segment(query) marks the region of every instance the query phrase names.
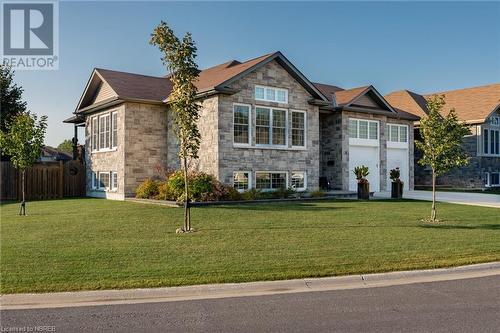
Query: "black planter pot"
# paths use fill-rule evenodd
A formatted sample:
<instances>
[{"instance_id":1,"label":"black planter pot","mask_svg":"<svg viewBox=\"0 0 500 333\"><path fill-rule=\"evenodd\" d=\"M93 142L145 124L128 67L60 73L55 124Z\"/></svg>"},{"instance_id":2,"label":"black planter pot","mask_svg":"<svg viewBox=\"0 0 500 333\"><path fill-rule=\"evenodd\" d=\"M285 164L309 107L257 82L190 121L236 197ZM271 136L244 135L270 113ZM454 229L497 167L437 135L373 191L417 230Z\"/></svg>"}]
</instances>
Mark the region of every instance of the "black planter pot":
<instances>
[{"instance_id":1,"label":"black planter pot","mask_svg":"<svg viewBox=\"0 0 500 333\"><path fill-rule=\"evenodd\" d=\"M403 187L404 183L400 181L398 182L392 182L391 191L391 198L400 199L403 197Z\"/></svg>"},{"instance_id":2,"label":"black planter pot","mask_svg":"<svg viewBox=\"0 0 500 333\"><path fill-rule=\"evenodd\" d=\"M358 183L357 190L357 195L358 199L369 200L370 193L369 188L369 183L365 182L367 183Z\"/></svg>"}]
</instances>

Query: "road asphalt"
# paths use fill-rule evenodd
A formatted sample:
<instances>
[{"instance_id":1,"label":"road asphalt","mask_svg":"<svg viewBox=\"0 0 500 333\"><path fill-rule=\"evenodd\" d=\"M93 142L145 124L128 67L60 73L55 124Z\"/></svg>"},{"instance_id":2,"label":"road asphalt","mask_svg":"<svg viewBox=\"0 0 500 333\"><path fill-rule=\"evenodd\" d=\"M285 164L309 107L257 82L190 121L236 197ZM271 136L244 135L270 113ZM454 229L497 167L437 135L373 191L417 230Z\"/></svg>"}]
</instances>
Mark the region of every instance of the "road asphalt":
<instances>
[{"instance_id":1,"label":"road asphalt","mask_svg":"<svg viewBox=\"0 0 500 333\"><path fill-rule=\"evenodd\" d=\"M500 274L488 277L399 285L384 287L310 292L257 296L149 303L40 309L6 310L1 311L1 332L25 331L40 331L40 327L46 331L65 332L276 332L500 332Z\"/></svg>"}]
</instances>

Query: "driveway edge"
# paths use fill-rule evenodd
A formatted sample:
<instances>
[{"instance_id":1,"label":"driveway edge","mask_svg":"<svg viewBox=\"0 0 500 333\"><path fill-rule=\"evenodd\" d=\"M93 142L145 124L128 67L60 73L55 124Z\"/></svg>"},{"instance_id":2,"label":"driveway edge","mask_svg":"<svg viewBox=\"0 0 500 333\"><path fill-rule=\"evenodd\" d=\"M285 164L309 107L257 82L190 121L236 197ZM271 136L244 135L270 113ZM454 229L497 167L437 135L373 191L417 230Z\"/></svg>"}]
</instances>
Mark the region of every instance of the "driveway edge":
<instances>
[{"instance_id":1,"label":"driveway edge","mask_svg":"<svg viewBox=\"0 0 500 333\"><path fill-rule=\"evenodd\" d=\"M9 294L0 296L0 310L71 307L141 303L164 302L234 297L255 296L320 291L327 291L391 286L418 283L454 280L500 275L500 262L488 263L438 269L407 271L371 274L362 274L346 276L257 282L201 285L178 287L149 288L118 290L88 291L50 293L36 294Z\"/></svg>"}]
</instances>

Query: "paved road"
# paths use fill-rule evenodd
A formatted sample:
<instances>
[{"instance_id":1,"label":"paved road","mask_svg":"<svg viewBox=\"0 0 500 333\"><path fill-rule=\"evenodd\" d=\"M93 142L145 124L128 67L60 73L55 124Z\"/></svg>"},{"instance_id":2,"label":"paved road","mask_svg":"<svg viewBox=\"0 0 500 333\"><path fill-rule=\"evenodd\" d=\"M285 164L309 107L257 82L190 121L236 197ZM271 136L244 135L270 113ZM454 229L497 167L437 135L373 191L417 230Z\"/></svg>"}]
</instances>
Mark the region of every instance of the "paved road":
<instances>
[{"instance_id":1,"label":"paved road","mask_svg":"<svg viewBox=\"0 0 500 333\"><path fill-rule=\"evenodd\" d=\"M500 275L481 278L405 285L400 286L321 292L311 292L265 296L157 303L21 310L4 310L1 314L2 332L14 327L33 327L39 325L54 326L56 332L104 331L121 332L261 332L498 332L500 328Z\"/></svg>"},{"instance_id":2,"label":"paved road","mask_svg":"<svg viewBox=\"0 0 500 333\"><path fill-rule=\"evenodd\" d=\"M500 195L492 194L476 193L454 192L437 192L436 197L438 201L453 203L490 207L500 208ZM422 200L432 201L432 191L406 191L403 195L404 198ZM375 198L390 198L391 192L375 192Z\"/></svg>"}]
</instances>

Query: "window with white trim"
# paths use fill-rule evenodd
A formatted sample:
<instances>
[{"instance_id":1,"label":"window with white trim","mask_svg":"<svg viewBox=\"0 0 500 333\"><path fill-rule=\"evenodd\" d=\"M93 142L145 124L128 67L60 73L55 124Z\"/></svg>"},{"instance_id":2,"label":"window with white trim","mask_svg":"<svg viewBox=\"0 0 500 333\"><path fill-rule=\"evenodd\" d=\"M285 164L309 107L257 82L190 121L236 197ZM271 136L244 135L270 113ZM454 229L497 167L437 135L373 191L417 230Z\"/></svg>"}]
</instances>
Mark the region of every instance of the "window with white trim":
<instances>
[{"instance_id":1,"label":"window with white trim","mask_svg":"<svg viewBox=\"0 0 500 333\"><path fill-rule=\"evenodd\" d=\"M98 185L98 189L101 190L109 190L110 186L110 172L98 172L98 181L99 179Z\"/></svg>"},{"instance_id":2,"label":"window with white trim","mask_svg":"<svg viewBox=\"0 0 500 333\"><path fill-rule=\"evenodd\" d=\"M349 119L348 128L349 138L366 139L374 140L378 140L378 121L365 120L359 119Z\"/></svg>"},{"instance_id":3,"label":"window with white trim","mask_svg":"<svg viewBox=\"0 0 500 333\"><path fill-rule=\"evenodd\" d=\"M305 146L305 129L306 117L306 113L301 111L291 111L292 120L292 125L291 123L292 130L292 146L303 147Z\"/></svg>"},{"instance_id":4,"label":"window with white trim","mask_svg":"<svg viewBox=\"0 0 500 333\"><path fill-rule=\"evenodd\" d=\"M261 107L256 107L256 145L267 145L286 146L287 142L287 110Z\"/></svg>"},{"instance_id":5,"label":"window with white trim","mask_svg":"<svg viewBox=\"0 0 500 333\"><path fill-rule=\"evenodd\" d=\"M405 125L387 124L388 130L388 141L393 142L408 142L408 127L409 126Z\"/></svg>"},{"instance_id":6,"label":"window with white trim","mask_svg":"<svg viewBox=\"0 0 500 333\"><path fill-rule=\"evenodd\" d=\"M264 190L270 190L282 188L287 188L287 172L256 172L256 188Z\"/></svg>"},{"instance_id":7,"label":"window with white trim","mask_svg":"<svg viewBox=\"0 0 500 333\"><path fill-rule=\"evenodd\" d=\"M297 191L305 190L306 186L306 176L305 172L292 172L291 175L290 182L291 188Z\"/></svg>"},{"instance_id":8,"label":"window with white trim","mask_svg":"<svg viewBox=\"0 0 500 333\"><path fill-rule=\"evenodd\" d=\"M98 118L96 117L92 117L91 120L91 150L94 151L98 149Z\"/></svg>"},{"instance_id":9,"label":"window with white trim","mask_svg":"<svg viewBox=\"0 0 500 333\"><path fill-rule=\"evenodd\" d=\"M244 171L237 171L233 172L233 186L236 190L240 191L244 191L249 189L250 187L250 172Z\"/></svg>"},{"instance_id":10,"label":"window with white trim","mask_svg":"<svg viewBox=\"0 0 500 333\"><path fill-rule=\"evenodd\" d=\"M250 114L251 114L250 110L250 106L248 105L235 104L233 107L233 135L234 143L239 144L250 144Z\"/></svg>"},{"instance_id":11,"label":"window with white trim","mask_svg":"<svg viewBox=\"0 0 500 333\"><path fill-rule=\"evenodd\" d=\"M111 187L110 185L111 190L116 191L118 188L118 173L116 172L111 172Z\"/></svg>"},{"instance_id":12,"label":"window with white trim","mask_svg":"<svg viewBox=\"0 0 500 333\"><path fill-rule=\"evenodd\" d=\"M500 126L500 117L498 116L491 116L489 120L489 124L495 126Z\"/></svg>"},{"instance_id":13,"label":"window with white trim","mask_svg":"<svg viewBox=\"0 0 500 333\"><path fill-rule=\"evenodd\" d=\"M111 147L113 148L117 147L118 126L117 122L118 118L118 114L116 111L111 113L112 134L111 137Z\"/></svg>"},{"instance_id":14,"label":"window with white trim","mask_svg":"<svg viewBox=\"0 0 500 333\"><path fill-rule=\"evenodd\" d=\"M283 103L288 103L288 90L286 89L276 88L264 86L255 86L255 99L257 100L274 102Z\"/></svg>"},{"instance_id":15,"label":"window with white trim","mask_svg":"<svg viewBox=\"0 0 500 333\"><path fill-rule=\"evenodd\" d=\"M487 173L487 179L486 186L491 187L496 187L500 186L500 172L491 172Z\"/></svg>"},{"instance_id":16,"label":"window with white trim","mask_svg":"<svg viewBox=\"0 0 500 333\"><path fill-rule=\"evenodd\" d=\"M500 130L484 128L483 131L483 154L486 155L500 155Z\"/></svg>"},{"instance_id":17,"label":"window with white trim","mask_svg":"<svg viewBox=\"0 0 500 333\"><path fill-rule=\"evenodd\" d=\"M99 149L104 149L109 148L110 122L110 117L109 113L104 115L100 115L99 118Z\"/></svg>"}]
</instances>

